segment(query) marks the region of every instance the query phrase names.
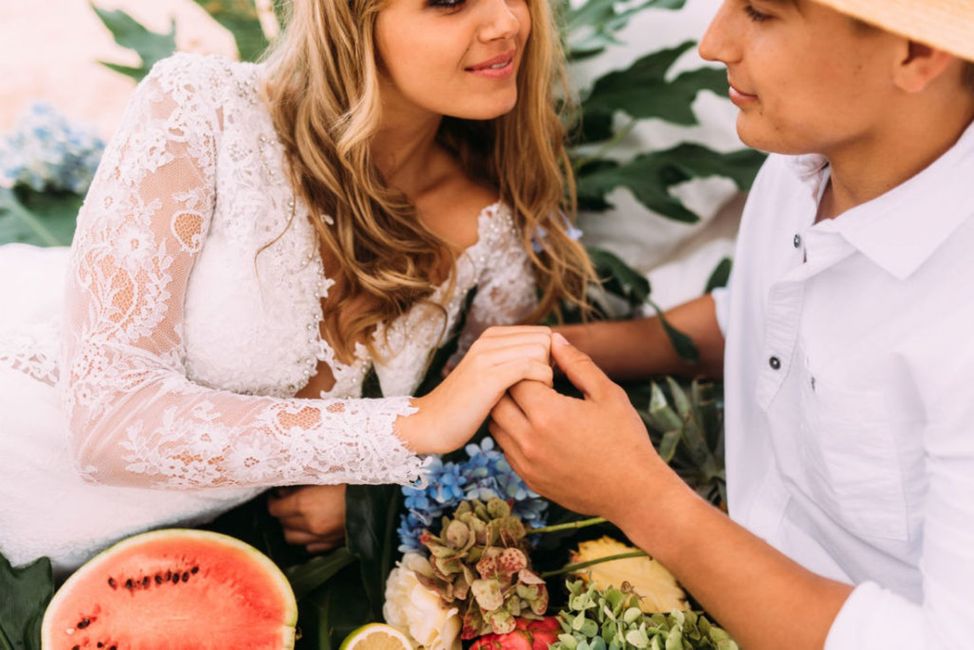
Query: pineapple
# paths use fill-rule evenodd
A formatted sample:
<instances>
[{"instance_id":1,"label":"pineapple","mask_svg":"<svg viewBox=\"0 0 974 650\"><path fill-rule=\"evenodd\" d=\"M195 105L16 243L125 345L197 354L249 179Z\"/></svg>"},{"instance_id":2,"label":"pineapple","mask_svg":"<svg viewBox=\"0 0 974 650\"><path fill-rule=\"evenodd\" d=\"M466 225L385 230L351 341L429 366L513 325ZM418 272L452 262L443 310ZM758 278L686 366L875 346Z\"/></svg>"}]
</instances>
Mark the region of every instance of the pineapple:
<instances>
[{"instance_id":1,"label":"pineapple","mask_svg":"<svg viewBox=\"0 0 974 650\"><path fill-rule=\"evenodd\" d=\"M688 609L685 594L669 571L658 562L648 557L635 557L604 562L576 572L578 576L594 585L597 590L604 591L611 587L622 588L623 583L629 583L639 598L639 608L646 613L665 612ZM571 554L571 563L585 562L601 558L638 550L608 537L580 543L577 551Z\"/></svg>"}]
</instances>

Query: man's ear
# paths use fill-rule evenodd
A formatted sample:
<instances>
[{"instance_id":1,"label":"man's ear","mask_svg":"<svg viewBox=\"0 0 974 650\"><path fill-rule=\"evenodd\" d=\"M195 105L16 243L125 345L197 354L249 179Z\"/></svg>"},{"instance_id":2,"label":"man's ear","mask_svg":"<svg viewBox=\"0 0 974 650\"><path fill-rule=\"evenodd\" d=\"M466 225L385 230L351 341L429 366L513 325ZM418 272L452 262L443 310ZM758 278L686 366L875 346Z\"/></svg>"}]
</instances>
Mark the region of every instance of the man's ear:
<instances>
[{"instance_id":1,"label":"man's ear","mask_svg":"<svg viewBox=\"0 0 974 650\"><path fill-rule=\"evenodd\" d=\"M923 91L954 67L957 62L957 58L950 54L920 43L909 41L906 44L906 50L895 66L893 78L895 86L908 93L918 93Z\"/></svg>"}]
</instances>

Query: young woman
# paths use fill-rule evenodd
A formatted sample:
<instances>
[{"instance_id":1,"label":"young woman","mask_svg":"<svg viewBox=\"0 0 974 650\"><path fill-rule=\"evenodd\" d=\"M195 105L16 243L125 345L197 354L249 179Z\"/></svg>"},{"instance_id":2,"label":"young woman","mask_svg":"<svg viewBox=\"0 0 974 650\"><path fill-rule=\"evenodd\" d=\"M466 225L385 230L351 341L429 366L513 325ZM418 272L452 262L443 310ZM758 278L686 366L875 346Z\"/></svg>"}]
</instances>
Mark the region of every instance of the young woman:
<instances>
[{"instance_id":1,"label":"young woman","mask_svg":"<svg viewBox=\"0 0 974 650\"><path fill-rule=\"evenodd\" d=\"M180 54L160 63L139 86L84 204L68 264L59 362L52 360L53 338L35 322L23 323L0 349L0 455L7 466L0 482L0 551L17 565L45 554L67 570L122 536L151 527L202 522L271 486L409 482L421 474L421 455L455 450L470 437L508 387L525 378L550 382L547 328L489 326L533 321L563 300L580 302L591 272L582 248L566 234L566 159L551 87L563 78L559 48L548 2L536 0L295 0L287 31L260 66ZM477 290L460 343L467 354L436 391L412 399L432 353L455 327L461 306L474 286ZM361 399L363 378L374 367L385 398Z\"/></svg>"}]
</instances>

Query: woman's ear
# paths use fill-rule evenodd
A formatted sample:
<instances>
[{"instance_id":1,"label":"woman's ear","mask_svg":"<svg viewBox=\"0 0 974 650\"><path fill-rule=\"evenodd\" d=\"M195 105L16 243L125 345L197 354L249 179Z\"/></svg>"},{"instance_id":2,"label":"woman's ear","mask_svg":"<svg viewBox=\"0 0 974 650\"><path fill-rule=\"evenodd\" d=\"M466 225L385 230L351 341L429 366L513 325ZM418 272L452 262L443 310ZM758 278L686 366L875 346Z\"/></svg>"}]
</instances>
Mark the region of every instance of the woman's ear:
<instances>
[{"instance_id":1,"label":"woman's ear","mask_svg":"<svg viewBox=\"0 0 974 650\"><path fill-rule=\"evenodd\" d=\"M906 41L906 50L895 65L893 79L895 86L908 93L917 93L922 92L938 79L956 68L959 63L958 59L950 54L923 44L911 41Z\"/></svg>"}]
</instances>

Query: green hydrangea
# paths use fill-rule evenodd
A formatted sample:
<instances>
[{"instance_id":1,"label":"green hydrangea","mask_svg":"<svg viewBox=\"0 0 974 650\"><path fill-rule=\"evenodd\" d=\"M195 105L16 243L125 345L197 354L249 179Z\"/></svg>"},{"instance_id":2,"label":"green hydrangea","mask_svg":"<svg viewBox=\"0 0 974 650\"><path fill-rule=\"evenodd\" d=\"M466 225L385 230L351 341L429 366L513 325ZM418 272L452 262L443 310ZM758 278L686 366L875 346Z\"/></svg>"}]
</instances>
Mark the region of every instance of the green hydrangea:
<instances>
[{"instance_id":1,"label":"green hydrangea","mask_svg":"<svg viewBox=\"0 0 974 650\"><path fill-rule=\"evenodd\" d=\"M569 597L568 606L557 614L562 631L551 650L738 650L738 646L726 632L709 621L702 613L678 611L649 614L640 611L638 596L627 582L620 589L612 588L602 591L579 580L567 582Z\"/></svg>"}]
</instances>

